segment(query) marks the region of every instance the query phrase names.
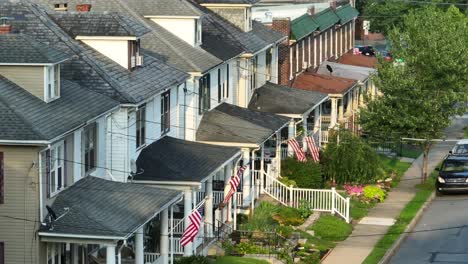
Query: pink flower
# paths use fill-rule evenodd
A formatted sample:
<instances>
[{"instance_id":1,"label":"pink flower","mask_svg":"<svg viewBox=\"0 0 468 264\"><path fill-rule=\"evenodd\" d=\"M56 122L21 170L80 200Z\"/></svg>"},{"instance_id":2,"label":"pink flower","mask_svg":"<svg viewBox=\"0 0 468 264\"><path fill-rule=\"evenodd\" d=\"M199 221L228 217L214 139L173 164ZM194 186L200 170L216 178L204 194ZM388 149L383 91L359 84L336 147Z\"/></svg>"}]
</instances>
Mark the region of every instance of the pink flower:
<instances>
[{"instance_id":1,"label":"pink flower","mask_svg":"<svg viewBox=\"0 0 468 264\"><path fill-rule=\"evenodd\" d=\"M356 195L358 196L362 194L363 190L363 186L361 185L355 185L357 186L349 185L345 185L343 186L346 191L348 195Z\"/></svg>"}]
</instances>

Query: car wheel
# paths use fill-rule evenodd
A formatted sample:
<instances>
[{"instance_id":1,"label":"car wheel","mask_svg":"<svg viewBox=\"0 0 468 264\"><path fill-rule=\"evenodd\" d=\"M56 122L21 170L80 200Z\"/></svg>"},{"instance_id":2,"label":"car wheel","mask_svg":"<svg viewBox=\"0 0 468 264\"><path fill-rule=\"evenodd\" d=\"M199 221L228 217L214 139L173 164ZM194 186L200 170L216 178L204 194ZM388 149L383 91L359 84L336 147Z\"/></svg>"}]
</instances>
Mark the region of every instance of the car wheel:
<instances>
[{"instance_id":1,"label":"car wheel","mask_svg":"<svg viewBox=\"0 0 468 264\"><path fill-rule=\"evenodd\" d=\"M443 196L445 194L443 192L437 189L436 190L436 196L439 197Z\"/></svg>"}]
</instances>

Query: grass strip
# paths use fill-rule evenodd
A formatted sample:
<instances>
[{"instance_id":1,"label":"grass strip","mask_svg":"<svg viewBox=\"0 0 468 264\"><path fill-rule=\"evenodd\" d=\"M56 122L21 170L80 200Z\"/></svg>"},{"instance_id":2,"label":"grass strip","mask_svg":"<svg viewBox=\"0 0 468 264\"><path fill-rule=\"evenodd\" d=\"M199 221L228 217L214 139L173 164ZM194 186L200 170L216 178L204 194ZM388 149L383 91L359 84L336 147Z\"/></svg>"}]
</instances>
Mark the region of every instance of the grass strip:
<instances>
[{"instance_id":1,"label":"grass strip","mask_svg":"<svg viewBox=\"0 0 468 264\"><path fill-rule=\"evenodd\" d=\"M417 186L418 190L413 198L405 207L402 211L397 219L396 223L390 227L387 233L376 245L372 251L367 257L362 264L371 264L378 263L382 258L388 250L406 229L409 224L423 205L431 195L434 190L434 186L437 173L434 171L427 181L426 183Z\"/></svg>"}]
</instances>

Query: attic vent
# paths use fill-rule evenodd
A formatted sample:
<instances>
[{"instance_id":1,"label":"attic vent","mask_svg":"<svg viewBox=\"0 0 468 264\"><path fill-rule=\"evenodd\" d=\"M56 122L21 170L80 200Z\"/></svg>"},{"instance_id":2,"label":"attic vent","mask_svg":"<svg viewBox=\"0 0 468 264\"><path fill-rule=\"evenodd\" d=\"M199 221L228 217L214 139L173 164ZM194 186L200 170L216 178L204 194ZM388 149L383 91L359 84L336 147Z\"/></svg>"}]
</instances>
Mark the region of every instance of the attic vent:
<instances>
[{"instance_id":1,"label":"attic vent","mask_svg":"<svg viewBox=\"0 0 468 264\"><path fill-rule=\"evenodd\" d=\"M54 4L54 10L57 11L67 11L68 9L68 4L66 3L56 3L58 4Z\"/></svg>"}]
</instances>

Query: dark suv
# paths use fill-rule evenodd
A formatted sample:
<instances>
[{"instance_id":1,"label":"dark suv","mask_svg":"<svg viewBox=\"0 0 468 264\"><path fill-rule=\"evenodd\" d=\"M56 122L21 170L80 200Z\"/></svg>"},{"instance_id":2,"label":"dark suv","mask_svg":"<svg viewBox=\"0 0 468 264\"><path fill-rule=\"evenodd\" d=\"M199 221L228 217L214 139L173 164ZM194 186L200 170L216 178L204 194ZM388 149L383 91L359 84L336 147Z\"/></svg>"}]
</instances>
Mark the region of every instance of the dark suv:
<instances>
[{"instance_id":1,"label":"dark suv","mask_svg":"<svg viewBox=\"0 0 468 264\"><path fill-rule=\"evenodd\" d=\"M447 192L457 192L468 191L468 155L449 155L444 161L440 168L436 168L439 172L438 178L436 182L436 190L437 196Z\"/></svg>"}]
</instances>

